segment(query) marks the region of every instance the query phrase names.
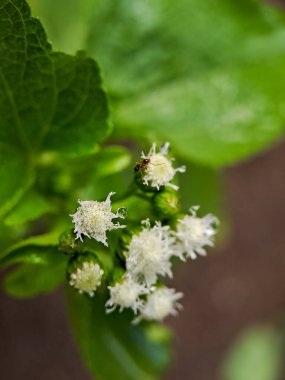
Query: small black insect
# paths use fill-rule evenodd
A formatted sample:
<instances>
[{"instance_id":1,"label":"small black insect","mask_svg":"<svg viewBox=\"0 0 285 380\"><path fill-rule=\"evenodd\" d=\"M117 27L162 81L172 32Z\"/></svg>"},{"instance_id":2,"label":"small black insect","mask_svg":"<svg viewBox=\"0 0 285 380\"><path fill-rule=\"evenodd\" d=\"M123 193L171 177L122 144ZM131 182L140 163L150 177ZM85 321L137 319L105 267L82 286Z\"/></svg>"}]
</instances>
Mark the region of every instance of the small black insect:
<instances>
[{"instance_id":1,"label":"small black insect","mask_svg":"<svg viewBox=\"0 0 285 380\"><path fill-rule=\"evenodd\" d=\"M141 161L141 162L136 165L134 169L136 172L143 169L144 168L150 163L150 159L146 158Z\"/></svg>"}]
</instances>

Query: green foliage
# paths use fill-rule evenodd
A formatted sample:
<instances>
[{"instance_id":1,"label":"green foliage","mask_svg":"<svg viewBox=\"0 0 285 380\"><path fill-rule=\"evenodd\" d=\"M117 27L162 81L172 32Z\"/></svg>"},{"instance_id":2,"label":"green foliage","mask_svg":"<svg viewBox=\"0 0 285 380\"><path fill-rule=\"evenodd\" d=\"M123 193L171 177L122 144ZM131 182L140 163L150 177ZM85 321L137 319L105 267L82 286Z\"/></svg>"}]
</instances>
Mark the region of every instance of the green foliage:
<instances>
[{"instance_id":1,"label":"green foliage","mask_svg":"<svg viewBox=\"0 0 285 380\"><path fill-rule=\"evenodd\" d=\"M105 298L98 295L93 299L77 294L72 290L68 290L68 301L72 324L74 326L76 337L84 359L87 366L98 380L107 380L111 379L122 380L153 380L159 378L159 374L166 368L169 357L169 346L170 337L167 328L156 325L135 326L130 323L131 320L129 315L125 313L114 313L106 315L104 309Z\"/></svg>"},{"instance_id":2,"label":"green foliage","mask_svg":"<svg viewBox=\"0 0 285 380\"><path fill-rule=\"evenodd\" d=\"M285 65L285 55L272 61L245 65L232 69L224 68L205 73L191 79L164 85L152 91L137 98L124 102L118 107L117 120L120 125L129 129L136 136L140 136L142 130L147 134L172 141L175 149L183 156L201 163L216 166L221 166L235 161L256 152L282 135L284 131L285 110L283 104L285 92L285 81L279 79Z\"/></svg>"},{"instance_id":3,"label":"green foliage","mask_svg":"<svg viewBox=\"0 0 285 380\"><path fill-rule=\"evenodd\" d=\"M116 193L125 192L129 182L133 179L130 178L130 170L129 166L131 161L131 155L125 148L118 146L109 146L105 147L95 154L91 156L82 157L81 159L76 159L76 162L67 164L66 172L71 171L73 188L78 188L78 198L83 199L91 199L104 200L110 191L115 191Z\"/></svg>"},{"instance_id":4,"label":"green foliage","mask_svg":"<svg viewBox=\"0 0 285 380\"><path fill-rule=\"evenodd\" d=\"M64 282L66 267L66 262L58 260L59 261L53 260L47 265L42 266L40 265L36 265L24 264L20 266L7 275L4 280L4 288L8 295L18 298L31 298L44 293L49 293L57 288ZM53 253L52 256L54 258Z\"/></svg>"},{"instance_id":5,"label":"green foliage","mask_svg":"<svg viewBox=\"0 0 285 380\"><path fill-rule=\"evenodd\" d=\"M104 199L111 190L118 191L115 181L111 180L117 176L119 180L123 174L123 179L120 180L124 189L127 187L124 181L126 171L130 172L129 167L131 157L128 150L119 146L108 146L100 148L98 146L93 153L77 157L66 157L53 153L44 153L39 159L38 181L37 186L41 192L44 192L49 199L52 194L57 195L64 195L66 204L68 199L72 197L73 201L79 199Z\"/></svg>"},{"instance_id":6,"label":"green foliage","mask_svg":"<svg viewBox=\"0 0 285 380\"><path fill-rule=\"evenodd\" d=\"M9 213L5 219L5 223L8 225L15 225L25 223L25 222L34 220L43 215L47 213L55 211L53 205L50 203L38 193L34 191L30 190L23 197L18 205Z\"/></svg>"},{"instance_id":7,"label":"green foliage","mask_svg":"<svg viewBox=\"0 0 285 380\"><path fill-rule=\"evenodd\" d=\"M0 253L0 265L11 263L11 258L13 261L13 256L18 254L21 249L31 246L40 247L52 246L56 246L58 243L58 232L51 232L46 234L33 236L29 238L22 240L17 243L16 243Z\"/></svg>"},{"instance_id":8,"label":"green foliage","mask_svg":"<svg viewBox=\"0 0 285 380\"><path fill-rule=\"evenodd\" d=\"M13 206L27 187L31 184L36 153L42 148L70 153L74 155L88 152L94 149L94 144L104 138L108 132L107 118L108 114L106 98L101 86L100 74L96 63L82 52L74 56L53 52L50 45L47 41L45 32L38 20L30 16L30 9L24 0L0 0L0 9L1 35L0 54L2 58L0 64L0 162L1 185L0 197L1 211L4 212Z\"/></svg>"},{"instance_id":9,"label":"green foliage","mask_svg":"<svg viewBox=\"0 0 285 380\"><path fill-rule=\"evenodd\" d=\"M254 0L230 1L224 0L200 2L185 0L173 3L167 0L128 1L124 0L87 0L82 7L80 0L70 0L69 4L70 22L81 30L80 39L76 33L77 47L85 46L91 54L97 57L102 66L107 84L114 99L113 110L118 127L115 132L117 136L124 137L127 133L135 137L147 137L151 140L169 140L180 154L194 161L213 166L221 166L234 162L257 152L283 135L285 112L283 101L285 93L284 77L285 51L284 47L285 29L285 19L282 13ZM52 9L58 9L58 2L49 0L33 1L37 12L45 19L55 43L62 49L70 48L70 38L73 34L68 21L63 27L60 17L52 17ZM57 33L60 26L62 33Z\"/></svg>"},{"instance_id":10,"label":"green foliage","mask_svg":"<svg viewBox=\"0 0 285 380\"><path fill-rule=\"evenodd\" d=\"M100 177L104 177L120 172L125 169L129 166L131 161L131 157L129 153L125 148L118 146L107 146L106 148L100 151L97 155L95 160L96 162L94 170L94 174L97 178Z\"/></svg>"},{"instance_id":11,"label":"green foliage","mask_svg":"<svg viewBox=\"0 0 285 380\"><path fill-rule=\"evenodd\" d=\"M13 264L20 264L18 267L7 274L4 280L4 290L10 295L17 298L28 298L36 296L42 293L50 292L62 284L65 278L67 260L63 255L59 253L57 248L49 246L34 246L30 245L18 249L12 252L6 259L2 260L2 265Z\"/></svg>"},{"instance_id":12,"label":"green foliage","mask_svg":"<svg viewBox=\"0 0 285 380\"><path fill-rule=\"evenodd\" d=\"M65 278L67 259L64 255L59 252L57 247L58 237L58 233L48 233L50 234L41 235L29 238L14 245L0 254L0 266L4 267L15 264L19 265L5 276L4 283L4 290L10 295L17 298L28 298L33 297L42 293L50 292L62 284Z\"/></svg>"},{"instance_id":13,"label":"green foliage","mask_svg":"<svg viewBox=\"0 0 285 380\"><path fill-rule=\"evenodd\" d=\"M269 327L259 327L245 332L240 336L227 356L223 366L222 372L225 380L278 380L280 377L282 366L282 347L280 338L277 331Z\"/></svg>"},{"instance_id":14,"label":"green foliage","mask_svg":"<svg viewBox=\"0 0 285 380\"><path fill-rule=\"evenodd\" d=\"M21 198L27 189L32 185L34 178L33 170L29 160L27 158L21 151L11 145L4 143L0 140L0 176L2 184L0 188L0 218L16 204Z\"/></svg>"},{"instance_id":15,"label":"green foliage","mask_svg":"<svg viewBox=\"0 0 285 380\"><path fill-rule=\"evenodd\" d=\"M134 146L130 139L140 139L160 142L169 140L182 163L186 163L188 171L180 181L184 211L192 205L200 204L202 214L212 212L223 218L219 167L235 162L262 149L284 133L285 57L285 17L279 12L254 0L209 0L205 2L158 0L85 0L31 0L35 15L40 15L58 52L53 50L40 21L32 16L25 0L0 0L0 217L4 218L0 232L1 246L0 257L0 267L16 266L4 277L4 288L10 296L25 298L52 291L65 281L67 261L77 254L95 253L102 262L107 280L124 272L124 257L118 253L119 231L108 233L109 245L108 249L91 239L75 245L73 235L58 246L60 233L71 228L70 214L77 208L77 200L105 200L110 191L117 191L112 199L114 207L128 207L128 225L135 230L142 219L156 215L174 219L179 211L175 192L160 193L154 210L152 202L153 193L146 193L135 187L131 151ZM68 289L69 310L79 345L88 368L100 380L157 380L168 364L170 336L167 329L156 324L142 323L138 326L132 325L129 312L105 314L106 285L105 281L93 300ZM279 341L271 329L261 329L244 336L229 356L223 370L227 380L276 380L279 368ZM104 146L99 145L109 135L108 104L97 63L83 52L83 47L101 63L112 106L113 120L116 127L112 139ZM175 207L166 213L164 202L174 201ZM120 140L130 149L115 145Z\"/></svg>"}]
</instances>

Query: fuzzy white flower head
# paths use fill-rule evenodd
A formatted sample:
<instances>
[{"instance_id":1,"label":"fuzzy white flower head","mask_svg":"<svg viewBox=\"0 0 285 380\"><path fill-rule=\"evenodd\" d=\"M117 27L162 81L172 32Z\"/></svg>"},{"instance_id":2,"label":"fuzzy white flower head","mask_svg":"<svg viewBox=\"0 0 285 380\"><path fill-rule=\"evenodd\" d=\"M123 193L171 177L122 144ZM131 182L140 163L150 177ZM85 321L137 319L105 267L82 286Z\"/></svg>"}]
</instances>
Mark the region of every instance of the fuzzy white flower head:
<instances>
[{"instance_id":1,"label":"fuzzy white flower head","mask_svg":"<svg viewBox=\"0 0 285 380\"><path fill-rule=\"evenodd\" d=\"M154 143L151 148L147 156L143 152L141 157L145 160L146 159L150 161L145 165L143 173L143 183L146 185L151 184L149 185L158 189L162 186L167 186L171 187L176 190L179 187L169 182L175 177L176 172L181 172L182 174L186 170L185 166L174 169L172 165L172 160L167 157L170 143L166 143L163 145L158 153L156 153L156 144Z\"/></svg>"},{"instance_id":2,"label":"fuzzy white flower head","mask_svg":"<svg viewBox=\"0 0 285 380\"><path fill-rule=\"evenodd\" d=\"M116 214L112 212L111 207L111 202L110 197L116 193L110 192L106 200L102 202L94 201L78 201L80 205L72 216L72 222L76 225L74 230L77 239L79 238L82 242L82 234L89 238L93 238L99 242L101 242L108 247L107 241L106 232L111 230L126 227L117 223L114 224L112 220L115 218L125 218L119 212L118 210Z\"/></svg>"},{"instance_id":3,"label":"fuzzy white flower head","mask_svg":"<svg viewBox=\"0 0 285 380\"><path fill-rule=\"evenodd\" d=\"M119 307L121 312L125 308L132 308L135 314L142 305L142 301L138 298L141 296L149 293L149 289L146 288L146 286L135 281L129 276L125 276L121 282L117 282L113 287L109 286L108 288L110 292L110 299L106 302L107 311L108 313L114 311L117 306Z\"/></svg>"},{"instance_id":4,"label":"fuzzy white flower head","mask_svg":"<svg viewBox=\"0 0 285 380\"><path fill-rule=\"evenodd\" d=\"M170 315L177 315L177 310L183 308L177 301L183 297L183 295L180 291L176 293L174 289L172 289L165 287L161 287L163 288L158 288L152 293L148 296L147 300L140 309L140 316L136 319L137 322L142 319L160 321Z\"/></svg>"},{"instance_id":5,"label":"fuzzy white flower head","mask_svg":"<svg viewBox=\"0 0 285 380\"><path fill-rule=\"evenodd\" d=\"M126 268L130 275L137 279L143 279L146 283L149 286L155 283L158 275L173 277L172 276L170 257L176 255L174 248L175 238L171 234L169 226L162 226L158 221L152 229L149 220L141 222L144 226L142 230L139 234L133 236L131 241L125 254L126 258Z\"/></svg>"},{"instance_id":6,"label":"fuzzy white flower head","mask_svg":"<svg viewBox=\"0 0 285 380\"><path fill-rule=\"evenodd\" d=\"M90 297L94 297L94 293L98 286L100 286L102 277L104 272L98 264L93 262L84 262L81 268L77 268L75 272L71 273L70 277L69 284L75 288L81 293L87 293Z\"/></svg>"},{"instance_id":7,"label":"fuzzy white flower head","mask_svg":"<svg viewBox=\"0 0 285 380\"><path fill-rule=\"evenodd\" d=\"M178 239L177 249L192 259L196 259L198 255L205 256L206 254L205 246L214 246L214 239L216 232L215 226L219 220L213 215L209 214L202 218L197 217L196 213L199 207L195 206L190 209L191 215L187 215L182 219L178 221L177 227L177 231L175 234Z\"/></svg>"}]
</instances>

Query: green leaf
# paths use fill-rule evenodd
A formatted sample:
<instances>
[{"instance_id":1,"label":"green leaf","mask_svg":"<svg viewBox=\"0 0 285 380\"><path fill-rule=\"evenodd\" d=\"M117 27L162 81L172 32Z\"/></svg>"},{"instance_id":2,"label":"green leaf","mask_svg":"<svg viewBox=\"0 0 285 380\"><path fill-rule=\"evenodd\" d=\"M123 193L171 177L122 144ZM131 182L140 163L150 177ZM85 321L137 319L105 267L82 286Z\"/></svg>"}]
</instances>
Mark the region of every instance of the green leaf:
<instances>
[{"instance_id":1,"label":"green leaf","mask_svg":"<svg viewBox=\"0 0 285 380\"><path fill-rule=\"evenodd\" d=\"M12 207L31 183L31 176L35 153L42 148L64 152L75 155L93 151L95 144L105 138L109 131L107 102L105 94L102 89L100 74L97 64L81 52L74 56L53 52L47 40L45 32L38 19L31 17L29 8L25 0L0 0L0 54L2 58L0 62L0 171L2 184L0 194L0 201L2 212L7 211Z\"/></svg>"},{"instance_id":2,"label":"green leaf","mask_svg":"<svg viewBox=\"0 0 285 380\"><path fill-rule=\"evenodd\" d=\"M56 248L50 247L25 247L14 253L13 258L8 264L23 262L24 263L5 276L4 283L4 290L10 295L17 298L28 298L36 296L42 293L47 293L52 291L58 287L64 281L66 272L67 260Z\"/></svg>"},{"instance_id":3,"label":"green leaf","mask_svg":"<svg viewBox=\"0 0 285 380\"><path fill-rule=\"evenodd\" d=\"M86 57L85 52L78 52L75 57L60 53L54 53L50 55L53 60L56 79L56 100L57 104L52 113L53 117L50 123L49 131L46 136L44 143L44 148L51 150L57 150L74 155L85 154L94 150L95 143L102 141L109 133L107 101L105 94L101 87L101 80L99 70L97 64L91 59Z\"/></svg>"},{"instance_id":4,"label":"green leaf","mask_svg":"<svg viewBox=\"0 0 285 380\"><path fill-rule=\"evenodd\" d=\"M35 150L42 144L61 150L80 151L93 149L95 143L107 135L107 109L106 98L101 86L100 74L96 63L82 52L78 52L76 56L53 52L50 45L47 41L45 31L38 20L30 16L30 9L24 0L0 0L0 18L3 24L1 31L2 42L0 46L0 53L5 59L1 60L0 71L0 108L2 112L0 137L3 142L11 142L29 150Z\"/></svg>"},{"instance_id":5,"label":"green leaf","mask_svg":"<svg viewBox=\"0 0 285 380\"><path fill-rule=\"evenodd\" d=\"M49 233L42 235L38 235L22 240L19 242L11 246L5 250L1 252L0 253L0 265L9 264L11 259L13 260L13 256L18 254L19 250L21 253L21 249L26 248L32 246L37 247L35 248L40 247L57 246L58 244L59 233L57 231Z\"/></svg>"},{"instance_id":6,"label":"green leaf","mask_svg":"<svg viewBox=\"0 0 285 380\"><path fill-rule=\"evenodd\" d=\"M94 199L101 200L105 200L110 191L116 191L116 196L114 198L126 192L132 181L132 172L128 169L127 169L120 172L109 175L102 177L97 177L96 171L94 176L90 178L90 182L84 187L79 190L78 195L80 199Z\"/></svg>"},{"instance_id":7,"label":"green leaf","mask_svg":"<svg viewBox=\"0 0 285 380\"><path fill-rule=\"evenodd\" d=\"M87 45L90 51L98 56L106 74L106 78L112 92L123 96L127 94L138 94L143 91L151 93L155 87L175 81L180 78L192 78L199 73L203 74L215 67L228 67L250 62L258 61L268 55L277 56L284 53L284 16L271 8L253 0L241 0L238 4L233 0L208 0L199 4L194 0L182 0L174 4L171 0L148 0L143 2L135 1L131 6L127 0L113 1L93 0L93 17L90 21L90 32L87 38ZM104 30L103 36L98 36L98 30Z\"/></svg>"},{"instance_id":8,"label":"green leaf","mask_svg":"<svg viewBox=\"0 0 285 380\"><path fill-rule=\"evenodd\" d=\"M83 358L91 372L97 380L149 380L158 379L160 374L165 368L169 359L169 352L168 348L169 338L169 334L165 327L153 325L145 327L132 325L129 314L121 313L106 314L104 305L106 301L98 295L93 299L80 295L69 288L68 297L71 320Z\"/></svg>"},{"instance_id":9,"label":"green leaf","mask_svg":"<svg viewBox=\"0 0 285 380\"><path fill-rule=\"evenodd\" d=\"M284 133L285 109L284 105L285 87L284 69L285 59L285 18L283 13L255 0L210 0L199 2L192 0L183 0L175 2L168 0L129 1L125 0L87 0L82 8L80 0L69 0L70 8L78 13L70 15L70 23L82 24L80 38L76 35L77 46L84 46L98 58L103 68L107 83L114 100L114 117L120 127L115 130L118 137L132 136L141 138L145 136L152 140L169 140L182 155L193 161L213 166L221 166L240 160L265 148ZM67 47L72 33L68 19L60 28L64 31L59 36L59 25L51 15L55 15L59 9L56 0L42 0L35 5L41 15L47 19L50 32L61 49Z\"/></svg>"},{"instance_id":10,"label":"green leaf","mask_svg":"<svg viewBox=\"0 0 285 380\"><path fill-rule=\"evenodd\" d=\"M61 254L56 247L48 246L44 246L28 245L26 246L22 246L21 248L17 248L12 251L7 255L0 260L0 266L5 267L9 265L24 263L31 264L48 265L50 261L50 256L46 253L52 253L50 254L59 256Z\"/></svg>"},{"instance_id":11,"label":"green leaf","mask_svg":"<svg viewBox=\"0 0 285 380\"><path fill-rule=\"evenodd\" d=\"M96 161L94 173L96 177L103 177L114 174L120 172L128 167L131 161L131 157L129 152L124 148L120 146L107 146L98 153L95 158Z\"/></svg>"},{"instance_id":12,"label":"green leaf","mask_svg":"<svg viewBox=\"0 0 285 380\"><path fill-rule=\"evenodd\" d=\"M277 331L269 327L259 327L245 332L240 336L231 350L225 359L222 370L223 378L227 380L277 380L281 377L282 363L282 345Z\"/></svg>"},{"instance_id":13,"label":"green leaf","mask_svg":"<svg viewBox=\"0 0 285 380\"><path fill-rule=\"evenodd\" d=\"M54 154L43 154L41 161L41 167L38 173L38 179L37 187L49 197L53 194L57 195L62 194L66 200L70 197L73 201L76 199L105 199L110 191L120 192L121 187L125 192L126 184L133 179L129 179L126 168L129 166L131 159L130 153L125 148L118 146L106 146L94 153L78 157L64 157ZM45 163L46 159L51 161ZM73 191L71 196L70 188Z\"/></svg>"},{"instance_id":14,"label":"green leaf","mask_svg":"<svg viewBox=\"0 0 285 380\"><path fill-rule=\"evenodd\" d=\"M0 195L0 218L15 206L28 188L32 185L34 178L33 170L28 159L19 149L8 144L3 144L0 140L0 176L1 180Z\"/></svg>"},{"instance_id":15,"label":"green leaf","mask_svg":"<svg viewBox=\"0 0 285 380\"><path fill-rule=\"evenodd\" d=\"M284 71L285 59L285 53L283 57L272 59L268 62L264 59L262 63L242 65L236 68L225 68L205 73L188 80L179 81L162 86L143 96L121 103L117 111L117 119L120 125L128 129L135 136L140 136L142 131L152 139L158 138L172 141L175 149L183 156L204 164L219 166L237 161L242 158L259 151L284 134L285 109L283 100L285 95L285 80L281 80Z\"/></svg>"},{"instance_id":16,"label":"green leaf","mask_svg":"<svg viewBox=\"0 0 285 380\"><path fill-rule=\"evenodd\" d=\"M1 221L0 219L0 239L1 243L0 258L3 251L7 249L18 241L23 239L26 235L26 226L23 225L19 226L7 226L2 219Z\"/></svg>"},{"instance_id":17,"label":"green leaf","mask_svg":"<svg viewBox=\"0 0 285 380\"><path fill-rule=\"evenodd\" d=\"M54 210L53 206L44 198L38 193L32 190L30 190L23 196L20 203L9 213L5 219L5 223L8 225L15 225L24 223L30 221L34 220L43 215L50 212L53 212Z\"/></svg>"},{"instance_id":18,"label":"green leaf","mask_svg":"<svg viewBox=\"0 0 285 380\"><path fill-rule=\"evenodd\" d=\"M123 171L129 166L131 159L130 153L125 148L118 146L110 146L105 147L95 154L82 157L72 160L61 161L64 166L63 172L70 175L72 185L72 188L78 188L83 189L87 186L89 190L87 191L103 193L103 197L110 192L110 184L112 182L113 190L117 189L115 181L112 180L113 177L117 178L125 177ZM100 183L108 182L108 188L107 193L101 190Z\"/></svg>"}]
</instances>

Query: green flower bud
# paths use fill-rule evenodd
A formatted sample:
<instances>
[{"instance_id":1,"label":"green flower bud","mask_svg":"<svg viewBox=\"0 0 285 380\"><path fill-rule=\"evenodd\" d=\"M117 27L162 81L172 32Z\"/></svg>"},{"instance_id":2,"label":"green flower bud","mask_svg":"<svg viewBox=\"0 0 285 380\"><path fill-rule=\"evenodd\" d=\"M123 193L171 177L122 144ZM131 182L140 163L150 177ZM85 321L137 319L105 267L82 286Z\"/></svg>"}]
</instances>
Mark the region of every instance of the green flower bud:
<instances>
[{"instance_id":1,"label":"green flower bud","mask_svg":"<svg viewBox=\"0 0 285 380\"><path fill-rule=\"evenodd\" d=\"M80 294L87 293L91 297L93 297L97 288L101 285L101 283L104 272L98 259L93 253L87 252L89 253L80 254L71 259L68 264L67 273L67 279L70 285L77 289Z\"/></svg>"},{"instance_id":2,"label":"green flower bud","mask_svg":"<svg viewBox=\"0 0 285 380\"><path fill-rule=\"evenodd\" d=\"M178 197L177 193L178 192L173 189L169 188L167 188L154 195L153 199L153 203L154 211L159 217L164 218L173 218L179 212L180 206L179 195Z\"/></svg>"},{"instance_id":3,"label":"green flower bud","mask_svg":"<svg viewBox=\"0 0 285 380\"><path fill-rule=\"evenodd\" d=\"M67 230L60 235L59 240L59 244L58 249L62 252L67 255L71 255L71 256L78 252L82 250L82 243L78 240L76 240L74 235L73 230Z\"/></svg>"}]
</instances>

